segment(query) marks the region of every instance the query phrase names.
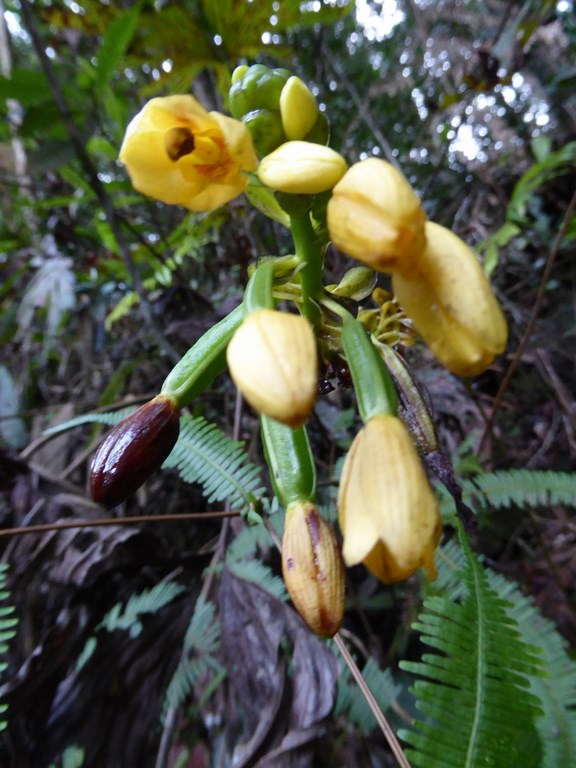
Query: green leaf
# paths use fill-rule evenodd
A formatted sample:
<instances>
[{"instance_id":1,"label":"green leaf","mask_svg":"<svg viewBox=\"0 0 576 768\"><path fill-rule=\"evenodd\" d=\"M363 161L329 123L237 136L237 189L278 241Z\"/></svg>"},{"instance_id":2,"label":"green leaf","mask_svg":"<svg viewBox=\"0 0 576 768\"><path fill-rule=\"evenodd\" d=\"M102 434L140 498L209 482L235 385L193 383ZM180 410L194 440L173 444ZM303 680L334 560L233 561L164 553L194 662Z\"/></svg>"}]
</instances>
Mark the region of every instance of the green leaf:
<instances>
[{"instance_id":1,"label":"green leaf","mask_svg":"<svg viewBox=\"0 0 576 768\"><path fill-rule=\"evenodd\" d=\"M135 5L110 23L97 55L96 74L96 85L100 88L107 84L125 53L137 29L140 12L140 5Z\"/></svg>"},{"instance_id":2,"label":"green leaf","mask_svg":"<svg viewBox=\"0 0 576 768\"><path fill-rule=\"evenodd\" d=\"M17 100L22 106L27 107L43 104L52 100L50 88L48 82L40 69L31 69L15 68L9 77L0 76L0 100L13 99Z\"/></svg>"},{"instance_id":3,"label":"green leaf","mask_svg":"<svg viewBox=\"0 0 576 768\"><path fill-rule=\"evenodd\" d=\"M412 728L401 733L401 737L414 747L407 753L414 766L422 768L474 768L481 766L505 766L509 768L536 768L540 766L540 743L535 722L542 713L540 701L529 690L531 678L543 675L542 661L536 648L526 643L509 611L510 605L491 587L486 573L472 552L462 530L459 531L466 561L458 575L467 590L458 603L442 595L428 597L415 628L420 632L422 643L435 649L436 653L423 655L421 662L401 662L401 668L421 676L413 688L417 708L424 716L413 721Z\"/></svg>"}]
</instances>

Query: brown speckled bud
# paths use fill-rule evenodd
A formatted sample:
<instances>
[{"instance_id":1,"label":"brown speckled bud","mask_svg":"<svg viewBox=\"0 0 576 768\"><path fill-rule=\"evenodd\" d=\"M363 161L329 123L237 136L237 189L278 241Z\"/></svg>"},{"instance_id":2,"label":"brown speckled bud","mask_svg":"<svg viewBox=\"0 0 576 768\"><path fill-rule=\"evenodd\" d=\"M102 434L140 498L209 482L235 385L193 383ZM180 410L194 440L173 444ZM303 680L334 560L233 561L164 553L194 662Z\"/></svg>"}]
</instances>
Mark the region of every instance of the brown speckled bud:
<instances>
[{"instance_id":1,"label":"brown speckled bud","mask_svg":"<svg viewBox=\"0 0 576 768\"><path fill-rule=\"evenodd\" d=\"M160 467L171 451L177 440L179 432L179 410L173 398L165 395L159 395L139 408L115 426L105 439L93 457L90 468L90 489L93 500L108 507L114 507L131 495Z\"/></svg>"},{"instance_id":2,"label":"brown speckled bud","mask_svg":"<svg viewBox=\"0 0 576 768\"><path fill-rule=\"evenodd\" d=\"M339 629L344 614L344 595L345 591L344 568L339 545L332 527L321 516L313 503L301 502L290 505L287 510L285 527L282 546L282 566L284 580L291 599L302 618L316 634L326 637L332 637Z\"/></svg>"}]
</instances>

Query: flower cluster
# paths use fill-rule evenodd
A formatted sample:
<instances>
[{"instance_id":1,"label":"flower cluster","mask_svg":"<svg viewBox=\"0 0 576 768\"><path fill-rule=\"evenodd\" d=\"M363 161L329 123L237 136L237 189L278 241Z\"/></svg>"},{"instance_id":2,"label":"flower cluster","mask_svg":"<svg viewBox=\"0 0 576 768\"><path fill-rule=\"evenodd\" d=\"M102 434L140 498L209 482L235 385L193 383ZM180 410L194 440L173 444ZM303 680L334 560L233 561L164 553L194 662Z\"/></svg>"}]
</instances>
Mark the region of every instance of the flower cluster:
<instances>
[{"instance_id":1,"label":"flower cluster","mask_svg":"<svg viewBox=\"0 0 576 768\"><path fill-rule=\"evenodd\" d=\"M275 494L287 511L283 543L283 574L292 601L310 628L329 637L338 631L344 611L344 561L348 566L362 563L385 584L407 579L421 567L434 579L434 554L442 532L437 500L413 442L424 452L436 450L433 422L407 371L394 359L393 345L412 342L413 326L439 360L454 373L470 377L486 369L506 345L507 324L476 256L457 235L428 220L418 197L399 169L375 157L349 166L342 156L328 146L328 122L308 86L284 69L241 66L233 74L229 102L232 117L206 111L190 94L152 99L130 123L119 155L136 189L161 201L200 211L212 210L245 192L253 206L290 228L296 253L281 257L266 257L253 267L242 306L211 328L186 354L165 381L160 395L113 430L92 462L93 497L109 505L120 502L158 468L178 438L178 415L226 364L237 387L260 416L264 450ZM344 369L353 384L363 425L345 458L338 494L338 517L343 540L342 553L334 532L318 511L314 462L305 427L318 395L320 372ZM363 265L352 268L337 285L323 285L323 256L329 240ZM375 271L392 275L393 297L376 287ZM358 304L372 293L379 308L359 311ZM403 420L398 415L396 388L400 390Z\"/></svg>"}]
</instances>

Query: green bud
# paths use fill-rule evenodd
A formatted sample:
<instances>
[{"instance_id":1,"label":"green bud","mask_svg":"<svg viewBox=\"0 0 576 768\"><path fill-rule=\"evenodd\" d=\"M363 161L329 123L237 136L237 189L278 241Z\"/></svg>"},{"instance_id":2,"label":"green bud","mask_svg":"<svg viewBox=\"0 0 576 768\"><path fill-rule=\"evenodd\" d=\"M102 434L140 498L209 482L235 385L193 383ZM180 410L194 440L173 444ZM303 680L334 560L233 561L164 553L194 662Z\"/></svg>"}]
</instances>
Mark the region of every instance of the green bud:
<instances>
[{"instance_id":1,"label":"green bud","mask_svg":"<svg viewBox=\"0 0 576 768\"><path fill-rule=\"evenodd\" d=\"M323 145L328 145L330 137L330 127L328 119L325 113L320 112L314 125L304 138L306 141Z\"/></svg>"},{"instance_id":2,"label":"green bud","mask_svg":"<svg viewBox=\"0 0 576 768\"><path fill-rule=\"evenodd\" d=\"M267 109L257 109L249 112L242 117L242 121L247 127L251 135L253 144L256 151L259 156L264 157L286 141L286 137L283 130L281 117L278 111Z\"/></svg>"},{"instance_id":3,"label":"green bud","mask_svg":"<svg viewBox=\"0 0 576 768\"><path fill-rule=\"evenodd\" d=\"M280 95L284 86L290 75L289 71L282 69L273 70L261 64L257 64L248 68L242 76L234 81L229 92L229 106L232 116L237 119L241 119L245 115L253 110L266 109L279 111Z\"/></svg>"}]
</instances>

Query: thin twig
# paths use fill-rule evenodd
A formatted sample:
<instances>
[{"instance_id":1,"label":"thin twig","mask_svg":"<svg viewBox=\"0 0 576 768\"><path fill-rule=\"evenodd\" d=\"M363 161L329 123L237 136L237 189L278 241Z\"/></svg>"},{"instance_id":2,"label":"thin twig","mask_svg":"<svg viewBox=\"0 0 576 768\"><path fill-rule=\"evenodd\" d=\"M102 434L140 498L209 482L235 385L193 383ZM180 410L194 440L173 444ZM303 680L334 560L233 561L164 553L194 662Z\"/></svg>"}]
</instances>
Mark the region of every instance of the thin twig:
<instances>
[{"instance_id":1,"label":"thin twig","mask_svg":"<svg viewBox=\"0 0 576 768\"><path fill-rule=\"evenodd\" d=\"M78 521L60 522L5 529L0 529L0 537L8 537L68 529L112 526L145 523L170 522L182 520L195 520L222 519L240 516L240 512L232 510L197 513L180 513L161 515L151 515L133 516L122 518L100 518L89 521Z\"/></svg>"},{"instance_id":2,"label":"thin twig","mask_svg":"<svg viewBox=\"0 0 576 768\"><path fill-rule=\"evenodd\" d=\"M571 199L558 232L548 256L542 275L532 310L523 335L512 360L503 378L497 393L491 413L486 423L478 451L481 451L489 434L491 433L496 415L501 405L511 380L523 357L526 348L534 330L538 316L544 300L549 280L561 245L570 223L573 214L576 208L576 192L574 192Z\"/></svg>"},{"instance_id":3,"label":"thin twig","mask_svg":"<svg viewBox=\"0 0 576 768\"><path fill-rule=\"evenodd\" d=\"M336 634L333 639L340 653L359 687L375 717L399 765L402 768L412 768L404 753L394 731L379 706L355 661L349 651L340 634Z\"/></svg>"}]
</instances>

